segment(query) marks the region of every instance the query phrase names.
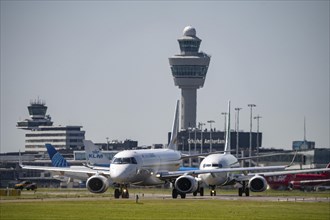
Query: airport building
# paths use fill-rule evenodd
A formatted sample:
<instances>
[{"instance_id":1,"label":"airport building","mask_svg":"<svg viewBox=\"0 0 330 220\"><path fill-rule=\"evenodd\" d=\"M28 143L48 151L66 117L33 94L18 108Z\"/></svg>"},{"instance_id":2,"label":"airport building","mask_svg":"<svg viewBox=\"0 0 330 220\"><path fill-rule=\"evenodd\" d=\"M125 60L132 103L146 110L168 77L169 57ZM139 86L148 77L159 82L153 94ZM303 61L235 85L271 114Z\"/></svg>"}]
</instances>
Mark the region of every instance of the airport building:
<instances>
[{"instance_id":1,"label":"airport building","mask_svg":"<svg viewBox=\"0 0 330 220\"><path fill-rule=\"evenodd\" d=\"M51 126L54 124L52 123L50 115L46 115L47 109L45 102L39 99L35 100L31 100L29 105L28 108L30 119L26 119L22 121L18 121L16 127L20 129L28 130L32 130L37 128L40 126Z\"/></svg>"},{"instance_id":2,"label":"airport building","mask_svg":"<svg viewBox=\"0 0 330 220\"><path fill-rule=\"evenodd\" d=\"M18 121L16 127L20 129L26 130L25 137L25 151L30 152L42 152L46 151L45 144L48 143L52 144L57 150L79 150L83 149L83 141L85 137L85 131L81 130L82 126L53 126L50 115L46 115L47 107L44 101L38 99L30 101L30 105L28 106L28 110L30 118L22 121Z\"/></svg>"},{"instance_id":3,"label":"airport building","mask_svg":"<svg viewBox=\"0 0 330 220\"><path fill-rule=\"evenodd\" d=\"M58 150L79 150L83 149L83 141L85 138L85 131L81 130L82 126L39 126L38 128L28 131L25 135L25 151L34 151L39 152L46 151L45 144L47 143L51 144Z\"/></svg>"},{"instance_id":4,"label":"airport building","mask_svg":"<svg viewBox=\"0 0 330 220\"><path fill-rule=\"evenodd\" d=\"M302 141L293 141L292 145L292 149L295 150L310 150L315 149L315 142L311 141L307 141L306 140Z\"/></svg>"},{"instance_id":5,"label":"airport building","mask_svg":"<svg viewBox=\"0 0 330 220\"><path fill-rule=\"evenodd\" d=\"M225 132L221 131L212 130L212 131L204 129L203 131L196 129L192 130L183 130L178 133L178 137L177 146L179 151L189 152L188 151L199 153L205 153L213 151L223 151L225 144ZM238 137L238 143L237 140L237 132L231 131L230 140L231 149L233 154L235 154L237 148L240 155L244 151L248 151L249 149L250 136L250 132L244 132L240 131ZM251 132L252 138L251 147L253 151L262 146L262 133ZM170 133L169 136L170 139Z\"/></svg>"}]
</instances>

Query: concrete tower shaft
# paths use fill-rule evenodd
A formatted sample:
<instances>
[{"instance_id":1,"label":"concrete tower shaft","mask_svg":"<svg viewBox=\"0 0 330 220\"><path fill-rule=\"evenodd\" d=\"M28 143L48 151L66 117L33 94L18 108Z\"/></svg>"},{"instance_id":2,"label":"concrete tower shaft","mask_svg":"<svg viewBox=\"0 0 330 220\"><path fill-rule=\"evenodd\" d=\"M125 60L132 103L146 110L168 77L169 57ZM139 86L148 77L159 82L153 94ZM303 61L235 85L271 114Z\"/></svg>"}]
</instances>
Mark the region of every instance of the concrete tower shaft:
<instances>
[{"instance_id":1,"label":"concrete tower shaft","mask_svg":"<svg viewBox=\"0 0 330 220\"><path fill-rule=\"evenodd\" d=\"M196 35L196 29L190 26L184 28L182 37L178 39L179 44L181 53L169 58L169 62L171 69L172 75L174 80L174 84L181 89L181 129L187 129L190 127L196 127L197 96L197 89L203 87L205 80L210 60L210 56L202 52L199 52L199 49L201 41Z\"/></svg>"}]
</instances>

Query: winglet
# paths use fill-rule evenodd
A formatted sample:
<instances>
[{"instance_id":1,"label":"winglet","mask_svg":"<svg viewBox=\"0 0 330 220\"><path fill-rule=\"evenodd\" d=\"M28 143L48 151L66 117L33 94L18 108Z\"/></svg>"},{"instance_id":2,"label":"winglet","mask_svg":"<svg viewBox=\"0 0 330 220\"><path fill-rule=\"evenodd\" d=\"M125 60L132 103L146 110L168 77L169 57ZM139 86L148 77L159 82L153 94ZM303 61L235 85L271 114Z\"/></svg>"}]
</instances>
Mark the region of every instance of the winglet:
<instances>
[{"instance_id":1,"label":"winglet","mask_svg":"<svg viewBox=\"0 0 330 220\"><path fill-rule=\"evenodd\" d=\"M71 166L69 164L63 156L58 152L57 151L51 144L45 144L45 146L47 149L47 151L54 167L67 167Z\"/></svg>"},{"instance_id":2,"label":"winglet","mask_svg":"<svg viewBox=\"0 0 330 220\"><path fill-rule=\"evenodd\" d=\"M227 123L226 132L225 145L224 149L224 153L226 154L230 154L231 149L229 148L231 148L230 143L231 145L230 140L230 119L231 103L232 102L228 101L228 115L226 125Z\"/></svg>"},{"instance_id":3,"label":"winglet","mask_svg":"<svg viewBox=\"0 0 330 220\"><path fill-rule=\"evenodd\" d=\"M173 150L177 150L177 138L179 127L179 100L177 100L175 113L174 118L174 119L172 127L172 131L169 146L168 144L168 148Z\"/></svg>"}]
</instances>

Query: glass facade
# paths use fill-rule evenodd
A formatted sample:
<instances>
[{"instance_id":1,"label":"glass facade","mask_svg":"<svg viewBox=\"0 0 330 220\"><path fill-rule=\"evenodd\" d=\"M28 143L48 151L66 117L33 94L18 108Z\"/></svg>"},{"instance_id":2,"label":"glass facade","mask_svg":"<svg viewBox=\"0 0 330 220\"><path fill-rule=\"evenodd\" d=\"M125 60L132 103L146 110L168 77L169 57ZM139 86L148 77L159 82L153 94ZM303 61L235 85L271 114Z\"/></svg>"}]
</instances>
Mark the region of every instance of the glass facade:
<instances>
[{"instance_id":1,"label":"glass facade","mask_svg":"<svg viewBox=\"0 0 330 220\"><path fill-rule=\"evenodd\" d=\"M28 110L30 115L35 115L44 116L46 115L47 107L43 105L38 105L38 104L36 105L32 105L28 107Z\"/></svg>"}]
</instances>

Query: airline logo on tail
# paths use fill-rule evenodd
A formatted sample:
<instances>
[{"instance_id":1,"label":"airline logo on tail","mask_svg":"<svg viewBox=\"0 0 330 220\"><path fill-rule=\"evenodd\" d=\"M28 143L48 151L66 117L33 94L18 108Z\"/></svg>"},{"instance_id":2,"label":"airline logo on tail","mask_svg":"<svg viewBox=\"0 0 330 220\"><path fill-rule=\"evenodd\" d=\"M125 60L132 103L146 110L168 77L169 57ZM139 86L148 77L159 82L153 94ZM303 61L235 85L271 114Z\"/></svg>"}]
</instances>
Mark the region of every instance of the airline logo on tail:
<instances>
[{"instance_id":1,"label":"airline logo on tail","mask_svg":"<svg viewBox=\"0 0 330 220\"><path fill-rule=\"evenodd\" d=\"M71 166L69 164L63 156L58 152L57 151L51 144L45 144L48 153L54 167L67 167Z\"/></svg>"},{"instance_id":2,"label":"airline logo on tail","mask_svg":"<svg viewBox=\"0 0 330 220\"><path fill-rule=\"evenodd\" d=\"M92 152L88 154L88 159L87 157L88 160L92 158L95 159L102 159L103 157L103 155L100 150L93 150Z\"/></svg>"},{"instance_id":3,"label":"airline logo on tail","mask_svg":"<svg viewBox=\"0 0 330 220\"><path fill-rule=\"evenodd\" d=\"M108 167L109 166L111 161L106 157L103 153L92 141L88 140L83 140L84 146L85 146L86 158L88 162L89 165L96 166Z\"/></svg>"}]
</instances>

